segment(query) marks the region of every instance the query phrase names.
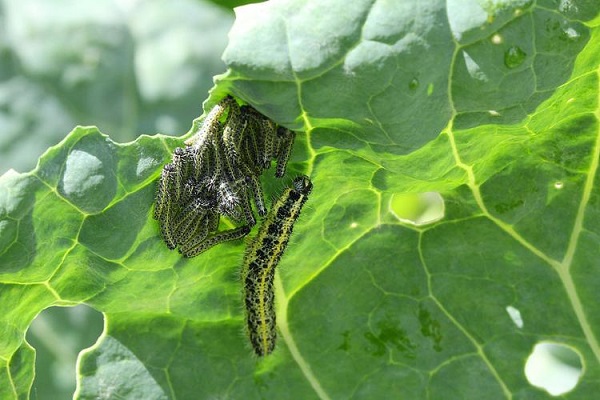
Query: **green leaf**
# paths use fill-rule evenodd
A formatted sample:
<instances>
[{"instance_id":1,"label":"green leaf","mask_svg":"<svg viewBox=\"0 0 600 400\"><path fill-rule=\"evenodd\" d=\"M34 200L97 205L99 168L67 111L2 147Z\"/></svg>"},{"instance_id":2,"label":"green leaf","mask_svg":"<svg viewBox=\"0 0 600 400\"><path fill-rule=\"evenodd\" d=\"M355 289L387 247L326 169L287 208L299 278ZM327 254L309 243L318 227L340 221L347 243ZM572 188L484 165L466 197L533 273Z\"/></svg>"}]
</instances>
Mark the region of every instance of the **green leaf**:
<instances>
[{"instance_id":1,"label":"green leaf","mask_svg":"<svg viewBox=\"0 0 600 400\"><path fill-rule=\"evenodd\" d=\"M219 78L206 104L207 109L226 93L234 94L277 122L299 131L288 176L306 172L315 184L275 278L279 342L273 355L259 360L252 356L245 336L239 270L244 246L239 242L225 243L187 261L165 247L151 214L156 178L183 138L142 136L133 143L117 144L93 128L77 127L64 141L44 154L35 170L26 174L7 173L0 178L0 363L0 398L25 398L33 377L33 354L22 335L35 315L47 306L85 303L106 314L106 328L98 343L80 356L77 398L407 398L462 399L547 398L548 393L528 382L524 367L536 343L551 342L566 346L569 365L584 365L578 384L564 398L590 399L600 390L600 311L597 304L600 198L597 181L600 151L599 106L600 37L597 1L497 1L482 7L477 1L357 2L289 0L256 4L235 9L237 17L224 58L230 70ZM424 225L414 215L431 208L441 215ZM283 185L268 175L264 182L274 195Z\"/></svg>"}]
</instances>

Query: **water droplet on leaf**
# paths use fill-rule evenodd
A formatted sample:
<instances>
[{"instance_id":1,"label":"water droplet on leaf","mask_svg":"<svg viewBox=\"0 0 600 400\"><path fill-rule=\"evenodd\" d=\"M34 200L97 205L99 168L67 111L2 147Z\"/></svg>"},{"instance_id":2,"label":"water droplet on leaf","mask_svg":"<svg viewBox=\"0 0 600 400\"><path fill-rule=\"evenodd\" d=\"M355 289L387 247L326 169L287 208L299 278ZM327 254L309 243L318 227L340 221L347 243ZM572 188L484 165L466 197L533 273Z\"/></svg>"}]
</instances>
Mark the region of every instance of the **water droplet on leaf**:
<instances>
[{"instance_id":1,"label":"water droplet on leaf","mask_svg":"<svg viewBox=\"0 0 600 400\"><path fill-rule=\"evenodd\" d=\"M558 9L561 13L577 12L578 11L578 7L574 4L572 0L561 0Z\"/></svg>"},{"instance_id":2,"label":"water droplet on leaf","mask_svg":"<svg viewBox=\"0 0 600 400\"><path fill-rule=\"evenodd\" d=\"M426 192L422 193L395 193L391 198L389 207L392 214L402 222L414 225L419 226L435 222L443 218L445 213L445 206L443 197L437 192Z\"/></svg>"},{"instance_id":3,"label":"water droplet on leaf","mask_svg":"<svg viewBox=\"0 0 600 400\"><path fill-rule=\"evenodd\" d=\"M409 82L409 84L408 86L411 91L415 91L418 87L419 85L419 83L418 79L414 78Z\"/></svg>"},{"instance_id":4,"label":"water droplet on leaf","mask_svg":"<svg viewBox=\"0 0 600 400\"><path fill-rule=\"evenodd\" d=\"M507 67L512 69L517 67L521 65L524 61L527 55L522 49L517 46L512 46L505 52L504 57L504 62Z\"/></svg>"},{"instance_id":5,"label":"water droplet on leaf","mask_svg":"<svg viewBox=\"0 0 600 400\"><path fill-rule=\"evenodd\" d=\"M580 37L580 33L572 27L566 27L562 32L561 38L564 40L574 41L578 39Z\"/></svg>"},{"instance_id":6,"label":"water droplet on leaf","mask_svg":"<svg viewBox=\"0 0 600 400\"><path fill-rule=\"evenodd\" d=\"M428 96L430 96L433 92L434 88L434 84L432 83L431 82L428 86L427 91Z\"/></svg>"}]
</instances>

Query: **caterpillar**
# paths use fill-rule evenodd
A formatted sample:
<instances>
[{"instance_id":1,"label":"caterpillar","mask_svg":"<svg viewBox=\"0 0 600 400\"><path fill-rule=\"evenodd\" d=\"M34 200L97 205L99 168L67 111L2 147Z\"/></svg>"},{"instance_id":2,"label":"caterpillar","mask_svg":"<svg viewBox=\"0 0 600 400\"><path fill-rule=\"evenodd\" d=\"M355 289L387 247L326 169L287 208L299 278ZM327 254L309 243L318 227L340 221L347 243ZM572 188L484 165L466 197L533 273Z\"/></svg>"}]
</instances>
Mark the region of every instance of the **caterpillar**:
<instances>
[{"instance_id":1,"label":"caterpillar","mask_svg":"<svg viewBox=\"0 0 600 400\"><path fill-rule=\"evenodd\" d=\"M240 238L246 235L256 223L255 214L252 203L254 203L258 216L263 217L267 214L260 177L265 170L270 168L272 161L276 161L275 176L279 178L284 175L294 140L294 133L278 125L249 105L239 106L235 99L228 95L212 108L200 126L193 125L197 132L185 142L185 148L175 148L171 163L165 165L158 184L154 217L159 223L162 237L170 250L177 248L185 257L192 257L221 242ZM224 231L218 231L220 216L226 216L237 225L243 223L246 227L238 227Z\"/></svg>"},{"instance_id":2,"label":"caterpillar","mask_svg":"<svg viewBox=\"0 0 600 400\"><path fill-rule=\"evenodd\" d=\"M244 258L242 270L242 280L244 288L244 299L247 329L251 345L258 356L264 356L270 354L275 347L276 335L276 321L273 283L275 270L285 250L292 232L294 223L297 219L306 200L312 189L312 183L307 176L300 176L294 179L292 186L285 189L280 198L275 201L255 237L248 246Z\"/></svg>"},{"instance_id":3,"label":"caterpillar","mask_svg":"<svg viewBox=\"0 0 600 400\"><path fill-rule=\"evenodd\" d=\"M275 176L279 178L284 176L287 163L290 157L292 148L294 143L295 136L294 132L288 129L281 127L277 128L277 134L279 142L277 152L277 159L276 172Z\"/></svg>"},{"instance_id":4,"label":"caterpillar","mask_svg":"<svg viewBox=\"0 0 600 400\"><path fill-rule=\"evenodd\" d=\"M184 257L189 258L193 257L224 241L229 241L237 239L240 239L245 236L250 232L250 228L247 225L217 233L212 236L205 239L203 238L198 238L192 242L188 243L181 247L179 251Z\"/></svg>"}]
</instances>

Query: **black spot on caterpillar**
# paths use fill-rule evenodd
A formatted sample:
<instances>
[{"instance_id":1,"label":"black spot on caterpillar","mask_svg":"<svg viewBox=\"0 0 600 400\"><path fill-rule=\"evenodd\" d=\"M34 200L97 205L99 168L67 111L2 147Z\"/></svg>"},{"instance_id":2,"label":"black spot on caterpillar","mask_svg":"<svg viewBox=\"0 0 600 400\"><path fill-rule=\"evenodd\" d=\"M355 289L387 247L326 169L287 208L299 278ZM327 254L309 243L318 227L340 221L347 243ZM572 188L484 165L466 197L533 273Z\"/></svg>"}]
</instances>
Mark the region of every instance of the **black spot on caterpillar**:
<instances>
[{"instance_id":1,"label":"black spot on caterpillar","mask_svg":"<svg viewBox=\"0 0 600 400\"><path fill-rule=\"evenodd\" d=\"M309 178L305 176L300 176L294 179L292 186L285 189L281 196L273 205L256 236L249 245L245 254L242 272L242 278L244 289L247 328L251 345L258 356L268 355L273 351L276 339L276 321L273 283L275 270L287 246L293 227L312 188L312 184Z\"/></svg>"}]
</instances>

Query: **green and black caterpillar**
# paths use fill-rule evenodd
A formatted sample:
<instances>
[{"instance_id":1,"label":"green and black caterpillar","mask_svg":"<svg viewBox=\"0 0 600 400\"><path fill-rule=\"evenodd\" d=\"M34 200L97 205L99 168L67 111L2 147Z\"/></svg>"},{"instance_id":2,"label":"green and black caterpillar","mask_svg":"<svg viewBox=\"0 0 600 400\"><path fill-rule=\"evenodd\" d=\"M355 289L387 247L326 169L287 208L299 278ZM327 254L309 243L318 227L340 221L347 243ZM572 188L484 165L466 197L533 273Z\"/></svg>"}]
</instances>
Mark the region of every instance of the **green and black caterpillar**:
<instances>
[{"instance_id":1,"label":"green and black caterpillar","mask_svg":"<svg viewBox=\"0 0 600 400\"><path fill-rule=\"evenodd\" d=\"M185 143L185 148L175 148L172 161L164 166L157 189L154 218L159 221L162 238L170 249L177 248L184 257L193 257L221 242L241 238L247 235L256 223L254 212L265 218L256 236L247 246L242 269L242 279L244 287L247 329L255 353L260 356L268 355L274 350L276 336L276 324L273 283L275 270L286 248L296 220L312 188L312 183L306 175L295 178L291 187L286 188L279 199L274 202L268 214L260 181L261 174L276 160L275 176L283 178L295 137L294 132L278 126L250 106L241 106L228 95L210 111L195 135ZM221 215L241 225L224 231L218 231Z\"/></svg>"},{"instance_id":2,"label":"green and black caterpillar","mask_svg":"<svg viewBox=\"0 0 600 400\"><path fill-rule=\"evenodd\" d=\"M248 105L240 107L233 97L227 96L208 113L197 133L185 143L187 147L175 149L172 162L164 166L157 190L154 218L159 221L162 236L169 249L177 248L184 257L193 257L219 243L244 237L256 223L252 202L261 218L267 212L259 179L263 172L270 167L273 160L277 162L275 176L283 177L295 137L294 131L280 127ZM221 215L243 225L223 231L218 230Z\"/></svg>"},{"instance_id":3,"label":"green and black caterpillar","mask_svg":"<svg viewBox=\"0 0 600 400\"><path fill-rule=\"evenodd\" d=\"M286 248L295 223L307 198L311 191L313 186L309 178L305 176L295 178L291 187L286 188L279 199L274 202L265 220L260 227L256 236L248 246L245 255L242 270L242 280L244 288L244 301L246 312L246 322L251 345L258 356L268 355L273 351L276 339L276 319L273 283L275 270Z\"/></svg>"}]
</instances>

